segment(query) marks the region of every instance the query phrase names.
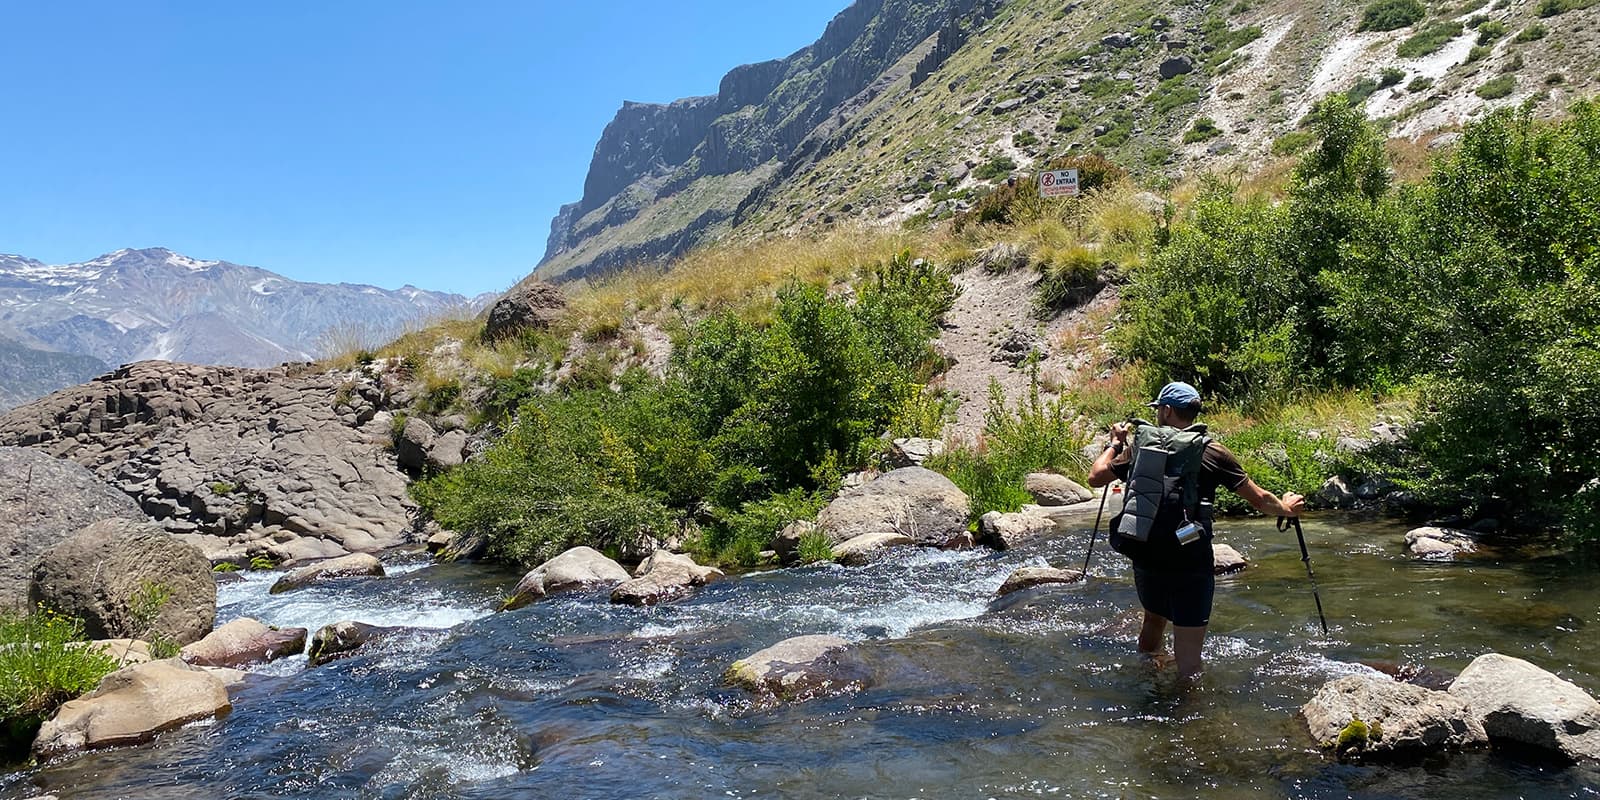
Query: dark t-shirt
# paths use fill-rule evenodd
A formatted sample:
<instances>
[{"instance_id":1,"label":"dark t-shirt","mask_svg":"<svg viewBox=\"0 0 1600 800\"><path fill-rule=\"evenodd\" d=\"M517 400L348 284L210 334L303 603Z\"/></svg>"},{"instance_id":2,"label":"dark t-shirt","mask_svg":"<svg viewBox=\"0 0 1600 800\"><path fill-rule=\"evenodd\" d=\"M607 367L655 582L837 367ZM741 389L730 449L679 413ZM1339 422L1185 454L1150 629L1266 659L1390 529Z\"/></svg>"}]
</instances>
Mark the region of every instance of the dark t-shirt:
<instances>
[{"instance_id":1,"label":"dark t-shirt","mask_svg":"<svg viewBox=\"0 0 1600 800\"><path fill-rule=\"evenodd\" d=\"M1202 541L1186 545L1180 545L1170 531L1159 531L1152 534L1148 542L1134 544L1140 554L1132 558L1137 566L1153 569L1188 571L1211 570L1211 542L1212 535L1210 520L1204 520L1206 531ZM1202 503L1214 504L1216 490L1220 486L1236 493L1249 479L1236 457L1222 444L1211 440L1202 455L1201 471L1198 477L1199 498ZM1131 462L1111 466L1117 479L1127 482ZM1118 514L1111 522L1111 530L1115 531L1122 515Z\"/></svg>"}]
</instances>

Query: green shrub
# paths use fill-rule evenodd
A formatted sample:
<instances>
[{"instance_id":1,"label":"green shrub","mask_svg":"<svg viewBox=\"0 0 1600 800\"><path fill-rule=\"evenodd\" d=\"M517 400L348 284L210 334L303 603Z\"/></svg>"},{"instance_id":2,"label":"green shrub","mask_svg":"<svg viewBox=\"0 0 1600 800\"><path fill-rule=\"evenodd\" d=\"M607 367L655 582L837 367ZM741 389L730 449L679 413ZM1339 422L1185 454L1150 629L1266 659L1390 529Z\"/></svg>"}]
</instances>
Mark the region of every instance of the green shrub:
<instances>
[{"instance_id":1,"label":"green shrub","mask_svg":"<svg viewBox=\"0 0 1600 800\"><path fill-rule=\"evenodd\" d=\"M1573 10L1588 8L1595 5L1598 0L1540 0L1535 9L1536 15L1542 18L1554 16Z\"/></svg>"},{"instance_id":2,"label":"green shrub","mask_svg":"<svg viewBox=\"0 0 1600 800\"><path fill-rule=\"evenodd\" d=\"M1381 71L1378 85L1381 89L1397 85L1403 81L1406 74L1404 70L1393 67L1388 67Z\"/></svg>"},{"instance_id":3,"label":"green shrub","mask_svg":"<svg viewBox=\"0 0 1600 800\"><path fill-rule=\"evenodd\" d=\"M1353 86L1346 90L1345 96L1351 106L1358 106L1365 102L1379 87L1378 80L1368 77L1361 77Z\"/></svg>"},{"instance_id":4,"label":"green shrub","mask_svg":"<svg viewBox=\"0 0 1600 800\"><path fill-rule=\"evenodd\" d=\"M1047 401L1040 397L1035 373L1027 396L1010 405L999 384L991 382L983 435L976 448L955 448L929 461L926 466L944 474L967 493L971 501L972 522L991 510L1014 511L1032 499L1023 487L1024 478L1030 471L1051 470L1083 480L1089 464L1080 451L1089 439L1074 424L1075 415L1063 399Z\"/></svg>"},{"instance_id":5,"label":"green shrub","mask_svg":"<svg viewBox=\"0 0 1600 800\"><path fill-rule=\"evenodd\" d=\"M1435 82L1433 78L1422 76L1418 76L1407 84L1407 91L1414 94L1426 91L1432 88Z\"/></svg>"},{"instance_id":6,"label":"green shrub","mask_svg":"<svg viewBox=\"0 0 1600 800\"><path fill-rule=\"evenodd\" d=\"M777 533L791 522L814 519L827 502L826 495L802 489L796 489L745 504L736 512L723 512L701 541L705 557L725 563L745 567L756 566L760 561L759 553L769 548Z\"/></svg>"},{"instance_id":7,"label":"green shrub","mask_svg":"<svg viewBox=\"0 0 1600 800\"><path fill-rule=\"evenodd\" d=\"M1188 83L1187 76L1180 75L1159 82L1152 92L1146 97L1146 101L1157 114L1167 115L1184 106L1198 102L1202 97L1201 91Z\"/></svg>"},{"instance_id":8,"label":"green shrub","mask_svg":"<svg viewBox=\"0 0 1600 800\"><path fill-rule=\"evenodd\" d=\"M1418 0L1377 0L1365 7L1357 31L1390 31L1411 25L1423 19L1426 15L1426 10Z\"/></svg>"},{"instance_id":9,"label":"green shrub","mask_svg":"<svg viewBox=\"0 0 1600 800\"><path fill-rule=\"evenodd\" d=\"M1038 284L1033 301L1034 316L1041 319L1049 319L1064 309L1079 305L1092 297L1101 284L1099 274L1103 261L1095 252L1082 247L1074 247L1061 252L1054 253L1049 261L1040 265L1042 276Z\"/></svg>"},{"instance_id":10,"label":"green shrub","mask_svg":"<svg viewBox=\"0 0 1600 800\"><path fill-rule=\"evenodd\" d=\"M975 169L973 175L979 180L990 180L1008 175L1018 168L1016 162L1008 156L1001 155L992 158Z\"/></svg>"},{"instance_id":11,"label":"green shrub","mask_svg":"<svg viewBox=\"0 0 1600 800\"><path fill-rule=\"evenodd\" d=\"M1477 45L1488 45L1504 36L1507 32L1507 27L1504 22L1497 20L1488 20L1477 26L1478 35L1476 41Z\"/></svg>"},{"instance_id":12,"label":"green shrub","mask_svg":"<svg viewBox=\"0 0 1600 800\"><path fill-rule=\"evenodd\" d=\"M1028 130L1024 130L1014 134L1012 138L1013 145L1020 148L1027 148L1039 144L1039 137L1033 132Z\"/></svg>"},{"instance_id":13,"label":"green shrub","mask_svg":"<svg viewBox=\"0 0 1600 800\"><path fill-rule=\"evenodd\" d=\"M803 534L800 538L797 549L798 558L801 564L808 564L829 561L833 558L831 544L827 534L816 531Z\"/></svg>"},{"instance_id":14,"label":"green shrub","mask_svg":"<svg viewBox=\"0 0 1600 800\"><path fill-rule=\"evenodd\" d=\"M0 762L16 762L24 758L38 728L61 704L95 688L105 676L119 667L118 660L100 648L85 647L82 621L42 610L26 615L0 609L0 687Z\"/></svg>"},{"instance_id":15,"label":"green shrub","mask_svg":"<svg viewBox=\"0 0 1600 800\"><path fill-rule=\"evenodd\" d=\"M1492 52L1492 48L1484 45L1475 45L1469 50L1464 63L1474 63L1488 57Z\"/></svg>"},{"instance_id":16,"label":"green shrub","mask_svg":"<svg viewBox=\"0 0 1600 800\"><path fill-rule=\"evenodd\" d=\"M1214 120L1208 117L1202 117L1195 120L1190 129L1184 135L1182 140L1186 143L1192 143L1206 141L1222 134L1221 130L1217 126Z\"/></svg>"},{"instance_id":17,"label":"green shrub","mask_svg":"<svg viewBox=\"0 0 1600 800\"><path fill-rule=\"evenodd\" d=\"M1055 126L1055 130L1062 133L1070 133L1078 129L1082 126L1084 121L1081 114L1077 111L1072 109L1068 109L1061 114Z\"/></svg>"},{"instance_id":18,"label":"green shrub","mask_svg":"<svg viewBox=\"0 0 1600 800\"><path fill-rule=\"evenodd\" d=\"M1423 27L1410 37L1400 43L1397 49L1397 55L1402 58L1417 58L1435 53L1451 40L1463 32L1462 23L1450 21L1434 21Z\"/></svg>"},{"instance_id":19,"label":"green shrub","mask_svg":"<svg viewBox=\"0 0 1600 800\"><path fill-rule=\"evenodd\" d=\"M1331 437L1315 440L1307 438L1304 433L1289 425L1269 422L1231 430L1222 430L1213 432L1224 445L1237 456L1246 473L1260 486L1275 494L1291 491L1307 496L1313 496L1327 477L1340 471ZM1234 493L1219 492L1217 496L1218 510L1231 513L1246 512L1251 507Z\"/></svg>"},{"instance_id":20,"label":"green shrub","mask_svg":"<svg viewBox=\"0 0 1600 800\"><path fill-rule=\"evenodd\" d=\"M1508 74L1489 80L1475 90L1475 94L1486 100L1492 100L1507 97L1515 90L1516 82L1515 76Z\"/></svg>"},{"instance_id":21,"label":"green shrub","mask_svg":"<svg viewBox=\"0 0 1600 800\"><path fill-rule=\"evenodd\" d=\"M1306 130L1296 130L1281 136L1274 140L1271 150L1274 155L1285 156L1297 154L1316 141L1316 137L1313 132Z\"/></svg>"}]
</instances>

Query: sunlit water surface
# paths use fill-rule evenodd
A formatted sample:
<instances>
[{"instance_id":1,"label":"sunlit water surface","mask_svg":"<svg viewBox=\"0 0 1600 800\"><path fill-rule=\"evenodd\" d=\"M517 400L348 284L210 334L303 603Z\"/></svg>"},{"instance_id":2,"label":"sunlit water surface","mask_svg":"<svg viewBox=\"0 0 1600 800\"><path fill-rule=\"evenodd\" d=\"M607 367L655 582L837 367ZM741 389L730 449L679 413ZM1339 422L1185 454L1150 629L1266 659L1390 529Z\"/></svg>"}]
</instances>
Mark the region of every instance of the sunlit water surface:
<instances>
[{"instance_id":1,"label":"sunlit water surface","mask_svg":"<svg viewBox=\"0 0 1600 800\"><path fill-rule=\"evenodd\" d=\"M1482 652L1497 651L1528 659L1594 692L1600 689L1600 646L1593 637L1600 581L1561 555L1443 564L1411 563L1401 553L1402 526L1337 518L1308 519L1306 528L1331 632L1323 638L1295 540L1264 521L1224 521L1218 535L1252 560L1251 570L1220 580L1203 681L1189 690L1133 655L1136 599L1125 560L1100 545L1086 585L1041 592L1005 609L989 610L994 593L1009 572L1023 565L1080 565L1087 527L1008 553L901 550L862 568L812 567L747 574L709 587L687 601L651 609L611 606L603 595L567 596L501 615L491 611L518 576L482 566L397 563L387 579L326 585L274 597L266 592L276 575L256 574L221 587L219 623L239 616L312 628L343 619L415 628L355 657L307 670L303 657L261 667L224 719L163 734L154 744L87 755L0 778L0 799L52 792L63 798L604 798L795 797L930 798L1047 797L1543 798L1600 796L1600 769L1529 763L1489 753L1459 755L1410 766L1340 766L1316 750L1295 712L1327 679L1371 670L1362 661L1397 662L1457 671ZM721 679L730 662L789 636L831 632L855 641L874 678L860 693L776 707L757 704Z\"/></svg>"}]
</instances>

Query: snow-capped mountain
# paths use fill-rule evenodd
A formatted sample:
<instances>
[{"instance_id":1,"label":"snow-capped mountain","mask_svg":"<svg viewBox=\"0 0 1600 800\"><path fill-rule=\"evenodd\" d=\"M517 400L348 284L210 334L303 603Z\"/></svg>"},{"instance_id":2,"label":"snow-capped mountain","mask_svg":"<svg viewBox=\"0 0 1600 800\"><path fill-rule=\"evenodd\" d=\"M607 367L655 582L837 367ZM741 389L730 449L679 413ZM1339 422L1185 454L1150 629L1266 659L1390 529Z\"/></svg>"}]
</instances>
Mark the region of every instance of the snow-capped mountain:
<instances>
[{"instance_id":1,"label":"snow-capped mountain","mask_svg":"<svg viewBox=\"0 0 1600 800\"><path fill-rule=\"evenodd\" d=\"M489 295L472 298L406 286L393 291L365 285L301 283L263 269L220 261L199 260L161 248L123 249L79 264L49 265L22 256L0 255L0 337L35 350L87 355L113 365L144 359L163 359L209 364L266 366L288 361L311 360L355 339L375 345L388 341L417 320L463 309L474 312L492 299ZM11 383L11 377L0 373L0 383Z\"/></svg>"}]
</instances>

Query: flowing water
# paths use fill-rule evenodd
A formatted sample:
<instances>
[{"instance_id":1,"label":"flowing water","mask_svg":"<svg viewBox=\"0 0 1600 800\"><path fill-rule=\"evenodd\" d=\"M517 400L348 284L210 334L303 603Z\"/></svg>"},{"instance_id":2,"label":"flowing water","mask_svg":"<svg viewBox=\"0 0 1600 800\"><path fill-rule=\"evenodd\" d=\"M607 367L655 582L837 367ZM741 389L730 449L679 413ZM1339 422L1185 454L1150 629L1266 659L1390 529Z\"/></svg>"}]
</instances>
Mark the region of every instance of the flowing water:
<instances>
[{"instance_id":1,"label":"flowing water","mask_svg":"<svg viewBox=\"0 0 1600 800\"><path fill-rule=\"evenodd\" d=\"M1322 637L1296 541L1264 521L1223 521L1217 534L1252 559L1251 570L1220 580L1204 678L1188 689L1133 655L1136 599L1125 560L1100 545L1087 584L1034 594L993 612L989 603L1003 579L1020 565L1081 565L1088 526L1010 553L898 550L861 569L821 566L753 573L710 586L689 600L652 609L611 606L603 595L568 596L499 615L491 611L518 576L482 566L400 563L387 579L321 586L274 598L265 591L276 575L260 574L221 587L219 622L248 615L272 624L314 627L342 619L416 628L350 658L308 670L303 657L265 666L235 696L228 717L164 734L153 744L90 754L0 779L0 799L52 792L63 798L470 798L839 797L904 798L1083 797L1504 798L1600 797L1600 769L1541 764L1488 753L1457 755L1408 766L1337 765L1318 751L1294 713L1324 682L1379 660L1457 671L1482 652L1496 651L1525 658L1600 694L1600 646L1593 634L1600 594L1594 572L1555 555L1445 564L1411 562L1400 553L1401 526L1325 516L1306 523L1331 634ZM857 693L781 706L760 705L720 677L730 662L791 635L831 632L852 639L873 672L871 686Z\"/></svg>"}]
</instances>

